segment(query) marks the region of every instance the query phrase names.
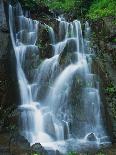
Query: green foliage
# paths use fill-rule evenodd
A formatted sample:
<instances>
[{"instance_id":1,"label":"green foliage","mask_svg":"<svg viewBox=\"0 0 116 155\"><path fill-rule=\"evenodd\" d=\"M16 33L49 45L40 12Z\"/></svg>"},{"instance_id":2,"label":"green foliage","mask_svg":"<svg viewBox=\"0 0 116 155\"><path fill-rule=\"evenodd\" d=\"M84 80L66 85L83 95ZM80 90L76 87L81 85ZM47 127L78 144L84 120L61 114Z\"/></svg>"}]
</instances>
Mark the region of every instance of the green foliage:
<instances>
[{"instance_id":1,"label":"green foliage","mask_svg":"<svg viewBox=\"0 0 116 155\"><path fill-rule=\"evenodd\" d=\"M116 94L116 88L112 83L110 84L109 85L106 89L106 93L107 93L109 97L110 95L111 100L110 101L112 111L112 115L115 120L116 118L116 103L115 105L116 101L114 98Z\"/></svg>"},{"instance_id":2,"label":"green foliage","mask_svg":"<svg viewBox=\"0 0 116 155\"><path fill-rule=\"evenodd\" d=\"M113 41L115 44L116 42L116 38L113 38L112 42Z\"/></svg>"},{"instance_id":3,"label":"green foliage","mask_svg":"<svg viewBox=\"0 0 116 155\"><path fill-rule=\"evenodd\" d=\"M79 153L73 152L69 152L68 155L91 155L88 153ZM107 155L105 153L101 152L98 153L94 155Z\"/></svg>"},{"instance_id":4,"label":"green foliage","mask_svg":"<svg viewBox=\"0 0 116 155\"><path fill-rule=\"evenodd\" d=\"M112 95L116 93L116 88L112 85L106 88L107 94L108 92L111 96Z\"/></svg>"},{"instance_id":5,"label":"green foliage","mask_svg":"<svg viewBox=\"0 0 116 155\"><path fill-rule=\"evenodd\" d=\"M90 1L86 0L75 0L75 8L74 6L75 14L76 14L81 17L85 17L85 16L87 13L90 7L94 0L88 0Z\"/></svg>"},{"instance_id":6,"label":"green foliage","mask_svg":"<svg viewBox=\"0 0 116 155\"><path fill-rule=\"evenodd\" d=\"M83 15L82 14L84 15L88 10L90 6L93 1L94 0L88 0L90 1L84 0L48 0L48 5L50 8L51 9L58 9L58 10L60 9L66 12L75 12L75 14L77 14L79 16Z\"/></svg>"},{"instance_id":7,"label":"green foliage","mask_svg":"<svg viewBox=\"0 0 116 155\"><path fill-rule=\"evenodd\" d=\"M91 19L95 19L100 18L106 16L110 16L110 15L114 16L116 12L116 1L114 0L19 0L23 6L27 7L29 9L34 9L34 10L39 6L47 6L52 10L61 10L65 12L73 12L73 14L77 17L86 17Z\"/></svg>"},{"instance_id":8,"label":"green foliage","mask_svg":"<svg viewBox=\"0 0 116 155\"><path fill-rule=\"evenodd\" d=\"M87 17L92 18L90 19L95 19L100 18L106 16L115 16L116 14L116 1L114 0L95 0L91 6L89 11L87 15Z\"/></svg>"},{"instance_id":9,"label":"green foliage","mask_svg":"<svg viewBox=\"0 0 116 155\"><path fill-rule=\"evenodd\" d=\"M68 155L80 155L75 152L69 152Z\"/></svg>"},{"instance_id":10,"label":"green foliage","mask_svg":"<svg viewBox=\"0 0 116 155\"><path fill-rule=\"evenodd\" d=\"M96 154L99 155L104 155L106 154L99 152L101 153Z\"/></svg>"},{"instance_id":11,"label":"green foliage","mask_svg":"<svg viewBox=\"0 0 116 155\"><path fill-rule=\"evenodd\" d=\"M48 2L48 6L52 9L60 9L64 11L70 11L70 8L71 10L74 6L75 2L75 0L51 0L49 4Z\"/></svg>"},{"instance_id":12,"label":"green foliage","mask_svg":"<svg viewBox=\"0 0 116 155\"><path fill-rule=\"evenodd\" d=\"M34 153L31 155L42 155L39 153Z\"/></svg>"},{"instance_id":13,"label":"green foliage","mask_svg":"<svg viewBox=\"0 0 116 155\"><path fill-rule=\"evenodd\" d=\"M74 6L75 2L75 0L19 0L23 6L28 7L26 8L33 9L31 8L36 7L42 5L47 6L51 9L58 9L59 10L60 9L64 11L70 11L70 8L71 10Z\"/></svg>"},{"instance_id":14,"label":"green foliage","mask_svg":"<svg viewBox=\"0 0 116 155\"><path fill-rule=\"evenodd\" d=\"M20 3L25 7L29 9L36 9L37 6L41 5L45 5L45 1L47 0L19 0Z\"/></svg>"}]
</instances>

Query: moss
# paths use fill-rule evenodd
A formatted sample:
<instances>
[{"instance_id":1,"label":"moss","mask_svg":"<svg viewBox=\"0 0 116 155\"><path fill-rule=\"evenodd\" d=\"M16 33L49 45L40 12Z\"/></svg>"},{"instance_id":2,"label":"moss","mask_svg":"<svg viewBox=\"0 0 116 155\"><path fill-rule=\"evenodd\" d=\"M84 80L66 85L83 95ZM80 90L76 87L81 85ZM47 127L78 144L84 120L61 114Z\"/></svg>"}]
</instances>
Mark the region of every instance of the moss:
<instances>
[{"instance_id":1,"label":"moss","mask_svg":"<svg viewBox=\"0 0 116 155\"><path fill-rule=\"evenodd\" d=\"M80 155L75 152L69 152L68 155Z\"/></svg>"}]
</instances>

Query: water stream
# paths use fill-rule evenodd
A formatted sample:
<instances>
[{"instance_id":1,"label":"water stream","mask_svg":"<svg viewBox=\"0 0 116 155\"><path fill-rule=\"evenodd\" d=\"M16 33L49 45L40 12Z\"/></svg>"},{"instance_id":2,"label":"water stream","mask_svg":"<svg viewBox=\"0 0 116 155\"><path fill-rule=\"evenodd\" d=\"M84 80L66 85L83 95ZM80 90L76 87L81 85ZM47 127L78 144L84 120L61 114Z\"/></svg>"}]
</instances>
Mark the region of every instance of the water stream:
<instances>
[{"instance_id":1,"label":"water stream","mask_svg":"<svg viewBox=\"0 0 116 155\"><path fill-rule=\"evenodd\" d=\"M10 4L9 9L9 18L10 32L13 45L16 57L17 64L17 72L18 80L20 91L21 103L18 108L20 112L20 126L21 134L25 136L31 144L38 142L42 144L46 149L50 148L51 149L58 150L64 154L70 150L79 150L77 151L87 150L91 148L98 148L102 145L106 145L110 143L109 137L108 137L103 125L103 121L101 113L101 102L99 88L99 82L96 75L92 73L91 65L92 61L91 57L93 53L89 45L90 33L90 28L88 22L85 23L85 37L83 38L81 25L80 21L76 20L72 22L68 22L62 17L58 17L59 26L58 35L59 37L57 41L56 35L52 27L47 26L49 32L49 36L53 49L53 53L52 57L44 60L38 67L34 73L34 79L32 83L28 82L24 67L26 60L26 55L28 52L33 53L39 52L38 48L36 45L39 30L38 28L40 23L24 16L20 4L15 5L13 8ZM46 93L41 101L38 97L43 89ZM45 89L44 85L47 85L47 92ZM61 65L62 60L63 62L62 68Z\"/></svg>"}]
</instances>

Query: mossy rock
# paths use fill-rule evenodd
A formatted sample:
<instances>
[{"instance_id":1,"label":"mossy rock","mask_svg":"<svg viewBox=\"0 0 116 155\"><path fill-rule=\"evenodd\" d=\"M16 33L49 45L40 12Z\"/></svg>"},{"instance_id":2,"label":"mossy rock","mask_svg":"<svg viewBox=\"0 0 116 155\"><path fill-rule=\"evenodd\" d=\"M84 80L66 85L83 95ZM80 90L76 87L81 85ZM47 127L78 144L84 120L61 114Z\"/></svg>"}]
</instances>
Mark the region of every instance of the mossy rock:
<instances>
[{"instance_id":1,"label":"mossy rock","mask_svg":"<svg viewBox=\"0 0 116 155\"><path fill-rule=\"evenodd\" d=\"M67 41L66 45L59 57L59 64L62 66L66 66L72 63L76 63L78 61L77 52L76 53L77 49L76 44L73 40L68 40L70 41Z\"/></svg>"}]
</instances>

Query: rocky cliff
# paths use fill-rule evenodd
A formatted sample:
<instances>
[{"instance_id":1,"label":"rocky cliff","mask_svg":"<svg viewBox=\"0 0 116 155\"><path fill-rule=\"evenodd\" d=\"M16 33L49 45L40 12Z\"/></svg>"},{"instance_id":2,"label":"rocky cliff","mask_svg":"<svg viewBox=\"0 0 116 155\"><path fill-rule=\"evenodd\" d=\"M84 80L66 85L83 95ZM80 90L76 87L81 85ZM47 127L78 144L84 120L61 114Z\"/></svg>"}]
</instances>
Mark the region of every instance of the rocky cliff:
<instances>
[{"instance_id":1,"label":"rocky cliff","mask_svg":"<svg viewBox=\"0 0 116 155\"><path fill-rule=\"evenodd\" d=\"M99 76L101 80L101 87L103 102L105 110L106 116L105 114L106 119L106 122L108 126L108 129L112 136L112 141L115 142L116 142L116 17L104 17L104 18L94 21L91 22L91 26L93 34L92 41L92 46L94 49L95 53L94 64L93 63L94 72L96 72Z\"/></svg>"},{"instance_id":2,"label":"rocky cliff","mask_svg":"<svg viewBox=\"0 0 116 155\"><path fill-rule=\"evenodd\" d=\"M9 32L6 21L6 18L2 1L0 1L0 131L4 130L8 130L14 127L14 123L15 124L13 119L14 111L18 103L16 102L17 100L17 84L16 71L15 67L16 65L14 53L12 46L12 45ZM12 117L12 121L11 119Z\"/></svg>"}]
</instances>

